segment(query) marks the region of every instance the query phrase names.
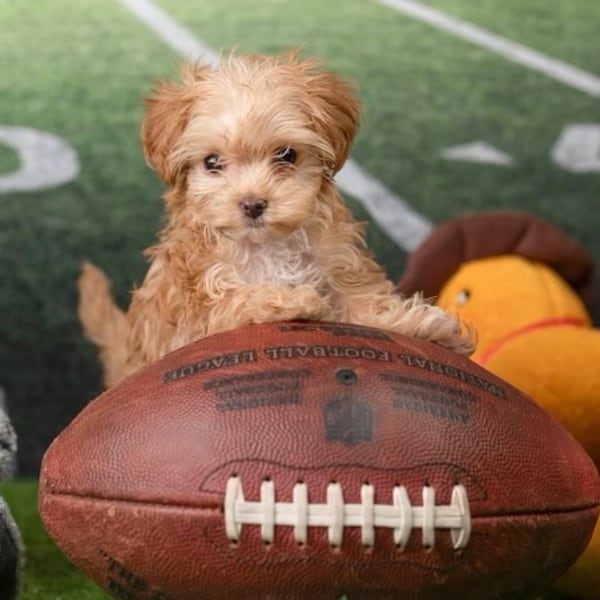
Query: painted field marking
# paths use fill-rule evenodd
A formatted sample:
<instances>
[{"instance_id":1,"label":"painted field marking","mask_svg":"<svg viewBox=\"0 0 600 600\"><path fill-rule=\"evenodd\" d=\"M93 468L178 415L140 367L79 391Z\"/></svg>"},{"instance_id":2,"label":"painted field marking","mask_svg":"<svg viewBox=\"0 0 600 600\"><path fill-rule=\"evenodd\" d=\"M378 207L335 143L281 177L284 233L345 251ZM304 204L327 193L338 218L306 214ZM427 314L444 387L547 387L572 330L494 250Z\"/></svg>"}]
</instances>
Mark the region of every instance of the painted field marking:
<instances>
[{"instance_id":1,"label":"painted field marking","mask_svg":"<svg viewBox=\"0 0 600 600\"><path fill-rule=\"evenodd\" d=\"M0 173L0 192L27 191L35 191L57 186L73 180L79 174L79 165L77 154L73 148L62 139L51 133L25 127L7 126L0 126L0 144L6 145L14 150L19 157L20 167L13 172L5 173Z\"/></svg>"},{"instance_id":2,"label":"painted field marking","mask_svg":"<svg viewBox=\"0 0 600 600\"><path fill-rule=\"evenodd\" d=\"M406 251L412 251L428 234L432 227L430 222L409 206L409 204L367 173L350 158L337 176L338 187L357 200L370 214L379 227L395 242ZM168 45L188 60L200 60L215 65L219 62L219 55L203 43L193 34L173 19L149 0L118 0L151 29Z\"/></svg>"},{"instance_id":3,"label":"painted field marking","mask_svg":"<svg viewBox=\"0 0 600 600\"><path fill-rule=\"evenodd\" d=\"M441 156L448 160L464 161L508 167L514 165L514 160L511 156L480 140L466 144L445 148L440 151Z\"/></svg>"},{"instance_id":4,"label":"painted field marking","mask_svg":"<svg viewBox=\"0 0 600 600\"><path fill-rule=\"evenodd\" d=\"M563 168L574 173L581 173L600 172L600 124L589 123L591 124L572 124L564 127L551 152L552 159Z\"/></svg>"},{"instance_id":5,"label":"painted field marking","mask_svg":"<svg viewBox=\"0 0 600 600\"><path fill-rule=\"evenodd\" d=\"M428 236L432 229L432 224L420 214L407 206L406 202L402 200L375 178L362 169L356 162L349 158L342 169L336 176L336 181L339 188L347 194L357 199L364 208L369 212L380 229L407 251L413 251Z\"/></svg>"},{"instance_id":6,"label":"painted field marking","mask_svg":"<svg viewBox=\"0 0 600 600\"><path fill-rule=\"evenodd\" d=\"M541 73L572 88L596 97L600 97L600 77L548 56L519 43L509 40L470 23L449 15L439 10L432 8L414 0L379 0L381 4L438 28L497 54L511 61Z\"/></svg>"},{"instance_id":7,"label":"painted field marking","mask_svg":"<svg viewBox=\"0 0 600 600\"><path fill-rule=\"evenodd\" d=\"M119 0L126 7L161 38L165 43L180 54L187 60L191 61L200 60L213 66L219 64L219 55L203 43L188 30L182 26L150 1L146 0Z\"/></svg>"}]
</instances>

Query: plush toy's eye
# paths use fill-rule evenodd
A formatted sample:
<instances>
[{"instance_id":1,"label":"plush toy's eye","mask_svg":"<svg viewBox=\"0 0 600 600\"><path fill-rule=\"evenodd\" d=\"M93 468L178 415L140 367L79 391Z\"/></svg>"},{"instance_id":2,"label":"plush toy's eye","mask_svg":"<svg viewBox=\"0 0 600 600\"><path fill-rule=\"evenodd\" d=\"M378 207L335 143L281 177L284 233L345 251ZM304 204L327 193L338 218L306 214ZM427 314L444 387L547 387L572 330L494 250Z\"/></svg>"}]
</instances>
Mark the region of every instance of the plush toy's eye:
<instances>
[{"instance_id":1,"label":"plush toy's eye","mask_svg":"<svg viewBox=\"0 0 600 600\"><path fill-rule=\"evenodd\" d=\"M215 153L211 153L204 158L204 165L207 171L214 173L221 171L225 167L219 156Z\"/></svg>"},{"instance_id":2,"label":"plush toy's eye","mask_svg":"<svg viewBox=\"0 0 600 600\"><path fill-rule=\"evenodd\" d=\"M294 164L297 158L297 152L291 147L287 146L278 149L275 154L274 159L276 162Z\"/></svg>"},{"instance_id":3,"label":"plush toy's eye","mask_svg":"<svg viewBox=\"0 0 600 600\"><path fill-rule=\"evenodd\" d=\"M469 299L471 295L471 292L467 289L462 289L456 296L455 301L457 306L463 306Z\"/></svg>"}]
</instances>

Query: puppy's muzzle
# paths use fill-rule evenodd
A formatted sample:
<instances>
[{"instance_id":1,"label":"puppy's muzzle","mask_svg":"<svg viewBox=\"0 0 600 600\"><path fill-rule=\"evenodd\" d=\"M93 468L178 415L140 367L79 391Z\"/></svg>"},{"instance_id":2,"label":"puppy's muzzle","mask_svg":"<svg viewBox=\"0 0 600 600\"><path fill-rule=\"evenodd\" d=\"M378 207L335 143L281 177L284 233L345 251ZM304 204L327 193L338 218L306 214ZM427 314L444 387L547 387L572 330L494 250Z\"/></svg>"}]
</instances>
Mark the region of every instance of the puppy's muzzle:
<instances>
[{"instance_id":1,"label":"puppy's muzzle","mask_svg":"<svg viewBox=\"0 0 600 600\"><path fill-rule=\"evenodd\" d=\"M255 220L262 216L266 209L268 204L266 200L262 198L249 197L244 199L240 202L240 206L246 216L250 218Z\"/></svg>"}]
</instances>

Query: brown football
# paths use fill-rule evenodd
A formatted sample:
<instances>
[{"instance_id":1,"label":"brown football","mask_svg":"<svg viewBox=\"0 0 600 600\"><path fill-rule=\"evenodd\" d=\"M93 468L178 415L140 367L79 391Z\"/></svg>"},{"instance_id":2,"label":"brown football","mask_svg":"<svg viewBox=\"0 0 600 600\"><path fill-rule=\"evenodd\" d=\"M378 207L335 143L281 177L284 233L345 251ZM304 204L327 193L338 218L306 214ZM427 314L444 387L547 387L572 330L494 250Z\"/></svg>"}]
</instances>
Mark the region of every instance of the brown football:
<instances>
[{"instance_id":1,"label":"brown football","mask_svg":"<svg viewBox=\"0 0 600 600\"><path fill-rule=\"evenodd\" d=\"M293 322L251 326L203 339L169 355L128 378L90 403L51 445L44 458L40 481L40 510L45 526L60 548L80 568L117 599L174 600L279 598L324 599L423 598L527 598L561 574L583 551L596 523L600 493L598 471L576 441L556 422L521 393L468 360L437 346L380 330L329 323Z\"/></svg>"}]
</instances>

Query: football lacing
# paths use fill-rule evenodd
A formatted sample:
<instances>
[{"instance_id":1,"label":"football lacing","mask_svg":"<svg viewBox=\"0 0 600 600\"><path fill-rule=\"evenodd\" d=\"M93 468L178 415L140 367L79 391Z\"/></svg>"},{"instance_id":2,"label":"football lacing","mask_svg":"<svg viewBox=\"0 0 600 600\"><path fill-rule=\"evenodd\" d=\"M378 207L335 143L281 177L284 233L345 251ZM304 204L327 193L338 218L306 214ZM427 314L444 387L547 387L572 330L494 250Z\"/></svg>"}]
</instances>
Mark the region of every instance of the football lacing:
<instances>
[{"instance_id":1,"label":"football lacing","mask_svg":"<svg viewBox=\"0 0 600 600\"><path fill-rule=\"evenodd\" d=\"M227 483L224 504L225 527L228 538L233 541L239 540L243 525L260 525L261 537L265 543L273 543L276 525L293 527L295 540L300 544L306 544L308 527L327 527L329 543L333 546L341 546L345 527L360 527L362 544L370 548L374 545L376 528L393 529L394 543L401 548L405 546L414 527L422 529L422 546L429 548L434 547L436 529L449 529L454 549L466 547L471 531L471 522L468 498L464 485L453 486L450 505L435 505L435 489L429 485L422 488L422 506L412 505L404 486L393 487L391 504L374 504L375 490L373 485L365 484L361 486L361 504L345 504L341 483L331 482L327 487L325 504L309 503L307 485L302 482L294 484L291 503L276 502L274 480L263 480L260 490L260 501L247 501L244 497L241 481L238 476L231 476Z\"/></svg>"}]
</instances>

